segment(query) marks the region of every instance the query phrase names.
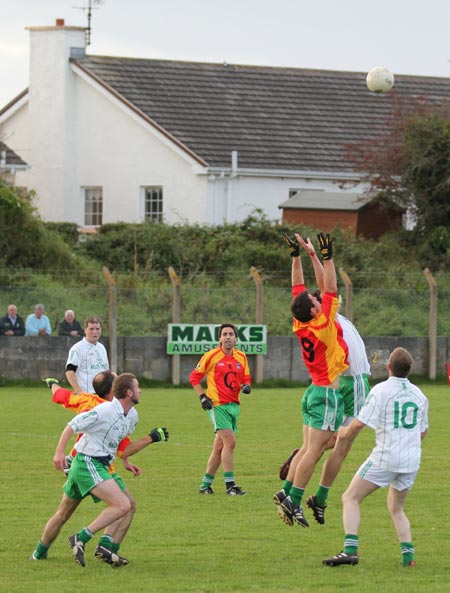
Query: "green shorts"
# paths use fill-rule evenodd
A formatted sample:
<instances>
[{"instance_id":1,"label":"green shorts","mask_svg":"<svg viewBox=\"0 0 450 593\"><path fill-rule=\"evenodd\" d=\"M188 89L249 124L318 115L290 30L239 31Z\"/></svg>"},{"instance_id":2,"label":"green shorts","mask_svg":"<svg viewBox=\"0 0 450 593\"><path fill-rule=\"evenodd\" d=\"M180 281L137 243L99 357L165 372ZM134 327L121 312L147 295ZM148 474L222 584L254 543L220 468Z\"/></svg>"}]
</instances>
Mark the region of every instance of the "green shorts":
<instances>
[{"instance_id":1,"label":"green shorts","mask_svg":"<svg viewBox=\"0 0 450 593\"><path fill-rule=\"evenodd\" d=\"M82 499L88 495L95 486L108 479L114 479L123 492L126 488L124 481L117 473L110 474L107 467L95 458L78 453L73 460L67 480L63 487L65 494L72 499ZM92 496L95 502L99 501L98 497Z\"/></svg>"},{"instance_id":2,"label":"green shorts","mask_svg":"<svg viewBox=\"0 0 450 593\"><path fill-rule=\"evenodd\" d=\"M370 386L367 374L362 374L355 377L349 376L340 376L339 381L339 390L342 394L344 405L344 417L356 417L364 404L367 396L370 390Z\"/></svg>"},{"instance_id":3,"label":"green shorts","mask_svg":"<svg viewBox=\"0 0 450 593\"><path fill-rule=\"evenodd\" d=\"M208 412L209 417L214 427L214 431L230 429L237 433L238 430L237 425L240 412L240 405L236 403L230 403L216 406Z\"/></svg>"},{"instance_id":4,"label":"green shorts","mask_svg":"<svg viewBox=\"0 0 450 593\"><path fill-rule=\"evenodd\" d=\"M329 430L333 432L337 431L342 423L344 413L344 409L342 396L339 390L326 387L318 386L311 384L305 392L302 401L302 409L303 421L305 425L321 430Z\"/></svg>"}]
</instances>

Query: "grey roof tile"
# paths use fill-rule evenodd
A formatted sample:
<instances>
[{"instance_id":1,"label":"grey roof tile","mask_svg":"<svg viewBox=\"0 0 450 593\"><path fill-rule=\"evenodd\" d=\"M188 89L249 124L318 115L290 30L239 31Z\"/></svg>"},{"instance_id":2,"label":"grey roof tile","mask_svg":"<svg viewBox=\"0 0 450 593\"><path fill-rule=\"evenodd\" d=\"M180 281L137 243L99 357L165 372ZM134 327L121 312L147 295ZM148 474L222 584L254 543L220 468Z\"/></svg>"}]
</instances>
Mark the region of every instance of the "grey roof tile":
<instances>
[{"instance_id":1,"label":"grey roof tile","mask_svg":"<svg viewBox=\"0 0 450 593\"><path fill-rule=\"evenodd\" d=\"M28 164L24 160L5 144L0 141L0 160L4 159L3 158L3 153L5 153L5 167L16 166L25 166Z\"/></svg>"},{"instance_id":2,"label":"grey roof tile","mask_svg":"<svg viewBox=\"0 0 450 593\"><path fill-rule=\"evenodd\" d=\"M235 65L94 56L87 56L80 60L72 60L101 80L212 167L230 167L232 149L238 151L240 168L325 171L343 173L352 171L352 164L345 160L346 145L363 138L377 138L386 128L386 120L395 102L395 95L424 96L438 100L450 96L450 79L444 78L397 75L394 91L386 95L376 95L366 90L365 73Z\"/></svg>"}]
</instances>

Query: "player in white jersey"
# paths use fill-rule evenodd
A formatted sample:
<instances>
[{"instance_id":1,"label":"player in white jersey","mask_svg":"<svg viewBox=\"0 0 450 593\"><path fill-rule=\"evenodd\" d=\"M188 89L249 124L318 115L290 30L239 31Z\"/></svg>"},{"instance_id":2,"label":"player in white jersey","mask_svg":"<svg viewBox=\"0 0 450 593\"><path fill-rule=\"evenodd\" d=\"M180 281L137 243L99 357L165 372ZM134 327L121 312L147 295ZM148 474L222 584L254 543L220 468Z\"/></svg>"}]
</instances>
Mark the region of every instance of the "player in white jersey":
<instances>
[{"instance_id":1,"label":"player in white jersey","mask_svg":"<svg viewBox=\"0 0 450 593\"><path fill-rule=\"evenodd\" d=\"M336 321L341 327L344 339L347 343L349 368L339 378L339 388L344 400L344 417L342 426L347 426L359 412L364 404L370 389L368 377L371 373L364 342L354 324L341 314L337 314ZM320 524L324 524L325 520L324 516L327 503L328 493L338 474L352 446L352 442L348 440L339 438L339 432L335 436L335 440L330 442L333 449L324 464L316 494L307 498L307 506L312 510L315 520Z\"/></svg>"},{"instance_id":2,"label":"player in white jersey","mask_svg":"<svg viewBox=\"0 0 450 593\"><path fill-rule=\"evenodd\" d=\"M414 483L420 465L421 455L421 443L428 431L428 400L419 388L412 384L407 378L413 363L411 355L403 348L396 348L390 355L388 366L389 378L372 389L365 404L356 418L347 426L340 429L339 438L353 441L364 427L368 426L376 431L376 444L372 452L356 473L343 496L343 519L345 535L343 551L336 555L323 561L324 565L335 566L343 564L355 565L360 560L358 556L360 515L360 505L365 498L379 488L389 486L387 505L400 543L403 566L415 566L414 552L409 521L403 509L405 500Z\"/></svg>"},{"instance_id":3,"label":"player in white jersey","mask_svg":"<svg viewBox=\"0 0 450 593\"><path fill-rule=\"evenodd\" d=\"M114 379L112 386L114 398L74 417L67 425L63 431L57 446L53 462L57 469L64 471L66 464L65 448L75 433L84 433L75 446L77 453L72 463L59 506L56 512L48 521L37 547L31 556L32 560L46 560L50 547L57 537L62 527L72 515L82 500L89 494L105 503L106 507L91 523L69 538L69 542L74 558L81 566L85 566L84 552L85 546L98 531L108 527L107 535L102 537L95 551L96 558L112 566L124 566L129 562L118 554L120 545L130 526L136 507L134 500L120 476L109 471L109 466L113 462L120 441L134 431L138 418L134 406L140 402L141 391L136 377L129 373L123 373ZM154 429L147 435L129 443L123 453L125 458L138 452L152 443L168 440L168 431L164 427Z\"/></svg>"},{"instance_id":4,"label":"player in white jersey","mask_svg":"<svg viewBox=\"0 0 450 593\"><path fill-rule=\"evenodd\" d=\"M81 392L88 393L94 393L92 381L98 373L109 369L109 363L107 353L105 348L99 340L101 336L102 328L102 321L97 317L90 317L86 319L84 327L85 333L85 337L70 348L66 365L66 377L76 395Z\"/></svg>"},{"instance_id":5,"label":"player in white jersey","mask_svg":"<svg viewBox=\"0 0 450 593\"><path fill-rule=\"evenodd\" d=\"M357 416L365 401L370 389L368 378L371 375L370 364L368 360L364 343L358 331L352 322L343 315L338 313L336 319L342 329L344 339L348 347L348 357L349 367L340 377L340 383L339 387L344 399L344 417L343 424L344 426L350 423L353 417Z\"/></svg>"}]
</instances>

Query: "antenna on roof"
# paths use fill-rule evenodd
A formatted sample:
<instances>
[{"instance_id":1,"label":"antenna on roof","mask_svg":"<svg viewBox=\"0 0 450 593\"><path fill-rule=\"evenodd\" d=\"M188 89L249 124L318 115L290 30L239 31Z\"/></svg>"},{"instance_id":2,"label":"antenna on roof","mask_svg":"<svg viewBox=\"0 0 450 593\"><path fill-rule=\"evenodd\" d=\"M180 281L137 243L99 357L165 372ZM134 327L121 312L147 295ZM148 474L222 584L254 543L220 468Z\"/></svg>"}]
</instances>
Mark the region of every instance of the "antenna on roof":
<instances>
[{"instance_id":1,"label":"antenna on roof","mask_svg":"<svg viewBox=\"0 0 450 593\"><path fill-rule=\"evenodd\" d=\"M103 2L103 0L86 0L84 6L74 6L73 8L82 10L87 12L87 19L88 25L86 31L86 46L89 46L91 41L91 27L92 11L100 7L94 5L101 5Z\"/></svg>"}]
</instances>

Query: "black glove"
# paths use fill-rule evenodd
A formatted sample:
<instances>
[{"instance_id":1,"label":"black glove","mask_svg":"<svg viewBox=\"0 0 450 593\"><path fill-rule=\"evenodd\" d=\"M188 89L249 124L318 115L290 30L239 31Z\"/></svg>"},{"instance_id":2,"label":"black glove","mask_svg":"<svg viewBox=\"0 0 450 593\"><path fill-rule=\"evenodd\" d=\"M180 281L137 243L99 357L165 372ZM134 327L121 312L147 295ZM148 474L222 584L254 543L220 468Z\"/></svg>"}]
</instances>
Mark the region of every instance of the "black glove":
<instances>
[{"instance_id":1,"label":"black glove","mask_svg":"<svg viewBox=\"0 0 450 593\"><path fill-rule=\"evenodd\" d=\"M291 239L285 232L282 237L289 248L291 252L291 254L290 252L291 257L296 257L300 255L300 246L296 240L295 239Z\"/></svg>"},{"instance_id":2,"label":"black glove","mask_svg":"<svg viewBox=\"0 0 450 593\"><path fill-rule=\"evenodd\" d=\"M156 428L152 429L149 435L152 439L153 444L154 443L162 441L167 441L169 438L169 433L166 427L158 427L160 428Z\"/></svg>"},{"instance_id":3,"label":"black glove","mask_svg":"<svg viewBox=\"0 0 450 593\"><path fill-rule=\"evenodd\" d=\"M325 234L321 233L317 235L319 242L319 246L323 261L332 259L332 244L335 239L331 239L329 234L323 235Z\"/></svg>"},{"instance_id":4,"label":"black glove","mask_svg":"<svg viewBox=\"0 0 450 593\"><path fill-rule=\"evenodd\" d=\"M206 394L202 393L199 397L200 398L200 402L202 407L205 411L213 409L213 405L212 401Z\"/></svg>"},{"instance_id":5,"label":"black glove","mask_svg":"<svg viewBox=\"0 0 450 593\"><path fill-rule=\"evenodd\" d=\"M241 389L242 393L246 394L250 394L251 392L251 385L247 384L243 384L241 387Z\"/></svg>"}]
</instances>

